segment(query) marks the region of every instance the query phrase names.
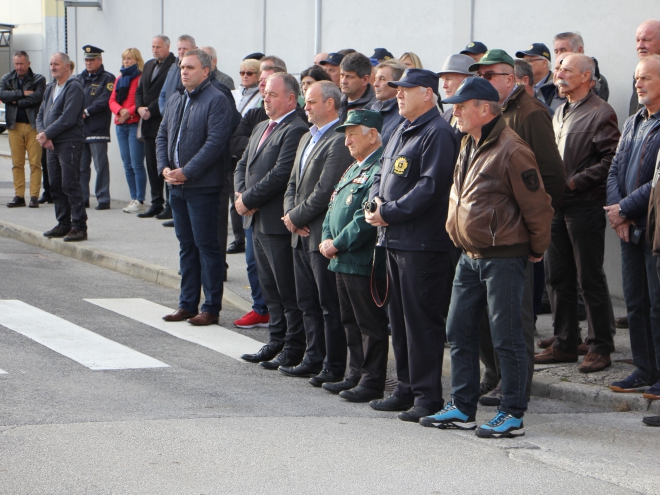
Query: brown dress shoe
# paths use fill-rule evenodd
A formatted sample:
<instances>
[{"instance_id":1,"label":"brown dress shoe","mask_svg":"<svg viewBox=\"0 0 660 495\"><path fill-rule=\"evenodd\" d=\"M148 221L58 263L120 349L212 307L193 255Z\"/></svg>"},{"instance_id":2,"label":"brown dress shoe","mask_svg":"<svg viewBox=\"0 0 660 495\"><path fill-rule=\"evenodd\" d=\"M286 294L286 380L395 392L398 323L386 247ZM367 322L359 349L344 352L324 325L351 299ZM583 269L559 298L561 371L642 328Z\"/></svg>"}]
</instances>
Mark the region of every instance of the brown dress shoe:
<instances>
[{"instance_id":1,"label":"brown dress shoe","mask_svg":"<svg viewBox=\"0 0 660 495\"><path fill-rule=\"evenodd\" d=\"M539 340L537 343L537 346L542 349L545 349L551 346L552 346L556 339L555 335L553 337L546 339Z\"/></svg>"},{"instance_id":2,"label":"brown dress shoe","mask_svg":"<svg viewBox=\"0 0 660 495\"><path fill-rule=\"evenodd\" d=\"M610 366L611 366L611 359L609 355L605 355L592 352L588 352L585 357L582 363L578 366L578 370L582 373L588 373L601 371Z\"/></svg>"},{"instance_id":3,"label":"brown dress shoe","mask_svg":"<svg viewBox=\"0 0 660 495\"><path fill-rule=\"evenodd\" d=\"M196 316L196 314L189 312L182 308L178 308L174 313L161 317L165 321L172 322L176 322L183 321Z\"/></svg>"},{"instance_id":4,"label":"brown dress shoe","mask_svg":"<svg viewBox=\"0 0 660 495\"><path fill-rule=\"evenodd\" d=\"M551 346L546 349L541 353L534 356L535 364L543 364L560 363L564 362L569 363L577 362L578 357L576 353L576 355L566 353L559 350Z\"/></svg>"},{"instance_id":5,"label":"brown dress shoe","mask_svg":"<svg viewBox=\"0 0 660 495\"><path fill-rule=\"evenodd\" d=\"M202 312L195 317L189 319L187 323L198 326L206 326L215 323L217 324L219 320L219 316L206 312Z\"/></svg>"},{"instance_id":6,"label":"brown dress shoe","mask_svg":"<svg viewBox=\"0 0 660 495\"><path fill-rule=\"evenodd\" d=\"M578 355L587 355L589 352L589 347L586 340L583 340L578 346Z\"/></svg>"},{"instance_id":7,"label":"brown dress shoe","mask_svg":"<svg viewBox=\"0 0 660 495\"><path fill-rule=\"evenodd\" d=\"M38 208L39 206L38 198L36 196L32 196L29 203L29 208Z\"/></svg>"}]
</instances>

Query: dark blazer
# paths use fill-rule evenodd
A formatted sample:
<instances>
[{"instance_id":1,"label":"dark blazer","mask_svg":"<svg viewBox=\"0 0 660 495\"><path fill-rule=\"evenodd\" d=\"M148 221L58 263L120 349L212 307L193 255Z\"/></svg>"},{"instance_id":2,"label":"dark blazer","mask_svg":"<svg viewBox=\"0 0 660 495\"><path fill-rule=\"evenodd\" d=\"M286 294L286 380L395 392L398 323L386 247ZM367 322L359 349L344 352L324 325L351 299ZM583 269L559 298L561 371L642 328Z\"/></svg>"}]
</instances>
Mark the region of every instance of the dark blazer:
<instances>
[{"instance_id":1,"label":"dark blazer","mask_svg":"<svg viewBox=\"0 0 660 495\"><path fill-rule=\"evenodd\" d=\"M243 220L244 228L252 226L261 233L285 235L290 234L282 220L284 195L291 172L300 139L310 129L294 111L280 122L268 137L261 148L257 149L260 140L268 125L269 120L259 123L252 132L248 146L237 166L234 177L235 181L235 191L242 193L242 199L245 206L250 209L260 209L252 216L245 216Z\"/></svg>"},{"instance_id":2,"label":"dark blazer","mask_svg":"<svg viewBox=\"0 0 660 495\"><path fill-rule=\"evenodd\" d=\"M151 119L142 121L142 135L151 138L156 138L162 118L158 104L158 99L163 85L165 81L170 67L175 62L175 57L171 52L166 59L161 63L161 67L155 79L151 81L156 60L152 59L145 63L143 72L138 85L135 98L136 100L136 109L140 107L146 106L151 114Z\"/></svg>"},{"instance_id":3,"label":"dark blazer","mask_svg":"<svg viewBox=\"0 0 660 495\"><path fill-rule=\"evenodd\" d=\"M306 162L302 177L300 173L300 165L304 152L312 138L312 134L308 132L300 141L284 199L284 214L289 213L292 222L299 228L307 226L310 230L310 235L301 241L307 242L309 251L319 251L318 247L322 239L323 223L334 187L339 181L342 175L351 164L353 159L344 143L346 134L335 132L338 123L326 130L311 152ZM297 247L300 237L295 232L292 236L292 247Z\"/></svg>"}]
</instances>

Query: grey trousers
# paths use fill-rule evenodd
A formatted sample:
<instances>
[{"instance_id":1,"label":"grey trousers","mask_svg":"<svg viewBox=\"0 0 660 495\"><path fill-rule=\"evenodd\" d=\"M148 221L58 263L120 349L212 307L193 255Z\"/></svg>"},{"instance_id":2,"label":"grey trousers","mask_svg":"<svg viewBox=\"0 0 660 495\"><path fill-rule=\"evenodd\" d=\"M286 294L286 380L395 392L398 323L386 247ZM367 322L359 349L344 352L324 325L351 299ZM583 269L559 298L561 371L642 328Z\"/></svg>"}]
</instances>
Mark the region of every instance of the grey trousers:
<instances>
[{"instance_id":1,"label":"grey trousers","mask_svg":"<svg viewBox=\"0 0 660 495\"><path fill-rule=\"evenodd\" d=\"M91 176L91 163L93 159L96 174L95 193L99 204L110 204L110 184L109 163L107 154L108 142L85 142L83 146L80 163L80 181L83 194L84 200L88 202L90 197L90 191L89 184Z\"/></svg>"}]
</instances>

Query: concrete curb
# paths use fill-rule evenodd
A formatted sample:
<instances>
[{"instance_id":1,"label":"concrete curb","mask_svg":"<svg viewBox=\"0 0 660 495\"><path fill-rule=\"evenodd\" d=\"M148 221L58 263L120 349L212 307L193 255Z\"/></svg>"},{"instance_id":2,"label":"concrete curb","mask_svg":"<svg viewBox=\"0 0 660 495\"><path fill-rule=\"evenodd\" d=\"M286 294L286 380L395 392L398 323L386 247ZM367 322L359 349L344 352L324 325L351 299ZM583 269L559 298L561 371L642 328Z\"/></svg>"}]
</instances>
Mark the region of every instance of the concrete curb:
<instances>
[{"instance_id":1,"label":"concrete curb","mask_svg":"<svg viewBox=\"0 0 660 495\"><path fill-rule=\"evenodd\" d=\"M0 236L7 237L89 263L130 276L170 288L180 289L180 277L176 271L123 255L77 243L66 243L59 239L50 239L43 236L40 232L0 220ZM252 310L250 303L229 289L224 287L223 304L231 306L247 313Z\"/></svg>"}]
</instances>

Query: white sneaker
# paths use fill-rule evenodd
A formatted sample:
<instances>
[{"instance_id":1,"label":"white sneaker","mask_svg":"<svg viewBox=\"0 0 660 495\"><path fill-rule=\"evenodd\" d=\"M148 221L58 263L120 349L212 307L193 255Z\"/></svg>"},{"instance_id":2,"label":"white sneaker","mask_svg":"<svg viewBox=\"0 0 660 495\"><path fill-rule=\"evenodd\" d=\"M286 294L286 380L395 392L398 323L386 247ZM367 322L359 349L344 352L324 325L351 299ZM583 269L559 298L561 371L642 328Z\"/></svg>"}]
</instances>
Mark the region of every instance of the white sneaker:
<instances>
[{"instance_id":1,"label":"white sneaker","mask_svg":"<svg viewBox=\"0 0 660 495\"><path fill-rule=\"evenodd\" d=\"M129 208L131 208L136 201L137 200L131 200L122 210L127 213L129 213Z\"/></svg>"},{"instance_id":2,"label":"white sneaker","mask_svg":"<svg viewBox=\"0 0 660 495\"><path fill-rule=\"evenodd\" d=\"M126 210L127 213L142 213L146 211L147 209L145 205L136 200L135 200L132 205L129 205Z\"/></svg>"}]
</instances>

